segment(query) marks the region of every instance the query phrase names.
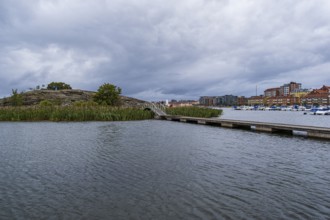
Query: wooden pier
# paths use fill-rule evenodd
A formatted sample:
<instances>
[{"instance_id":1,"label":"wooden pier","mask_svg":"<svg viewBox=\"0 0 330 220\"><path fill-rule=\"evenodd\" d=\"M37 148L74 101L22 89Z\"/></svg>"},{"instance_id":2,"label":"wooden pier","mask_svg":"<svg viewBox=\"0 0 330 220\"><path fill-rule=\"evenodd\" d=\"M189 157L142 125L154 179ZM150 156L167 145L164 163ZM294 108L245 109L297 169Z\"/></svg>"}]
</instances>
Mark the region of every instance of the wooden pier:
<instances>
[{"instance_id":1,"label":"wooden pier","mask_svg":"<svg viewBox=\"0 0 330 220\"><path fill-rule=\"evenodd\" d=\"M224 127L229 128L237 128L246 129L264 132L285 133L295 135L304 136L312 138L319 138L326 139L330 140L330 128L324 127L305 126L301 125L296 125L273 123L264 122L246 121L238 120L222 119L218 119L210 118L212 119L180 116L164 115L160 117L160 119L172 121L191 123L206 125L212 125Z\"/></svg>"}]
</instances>

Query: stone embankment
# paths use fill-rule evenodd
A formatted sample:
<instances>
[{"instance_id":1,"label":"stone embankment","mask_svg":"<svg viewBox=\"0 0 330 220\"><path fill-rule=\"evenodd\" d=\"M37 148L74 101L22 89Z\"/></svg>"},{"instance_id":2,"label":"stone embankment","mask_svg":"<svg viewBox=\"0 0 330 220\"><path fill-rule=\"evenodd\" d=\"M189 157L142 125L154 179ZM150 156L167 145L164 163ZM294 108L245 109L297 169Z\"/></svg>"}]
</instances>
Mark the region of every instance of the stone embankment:
<instances>
[{"instance_id":1,"label":"stone embankment","mask_svg":"<svg viewBox=\"0 0 330 220\"><path fill-rule=\"evenodd\" d=\"M75 102L80 101L93 101L93 97L95 92L91 91L79 90L60 90L56 91L50 90L37 90L33 91L29 91L22 94L22 101L24 106L38 105L41 101L46 100L62 105L70 105ZM126 107L138 107L142 106L147 103L147 102L133 98L128 97L124 96L121 96L121 106ZM10 106L11 104L10 98L4 98L0 100L0 106Z\"/></svg>"}]
</instances>

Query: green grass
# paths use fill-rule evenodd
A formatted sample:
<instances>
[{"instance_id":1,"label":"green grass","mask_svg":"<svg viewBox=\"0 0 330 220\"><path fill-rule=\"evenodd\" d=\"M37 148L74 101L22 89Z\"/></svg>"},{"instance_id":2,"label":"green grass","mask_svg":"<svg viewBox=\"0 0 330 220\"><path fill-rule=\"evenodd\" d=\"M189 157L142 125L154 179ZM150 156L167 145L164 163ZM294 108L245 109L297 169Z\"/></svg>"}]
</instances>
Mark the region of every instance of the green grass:
<instances>
[{"instance_id":1,"label":"green grass","mask_svg":"<svg viewBox=\"0 0 330 220\"><path fill-rule=\"evenodd\" d=\"M177 107L175 108L168 108L166 109L166 113L170 115L176 115L194 117L199 117L206 118L217 117L221 115L223 110L205 108L195 107Z\"/></svg>"},{"instance_id":2,"label":"green grass","mask_svg":"<svg viewBox=\"0 0 330 220\"><path fill-rule=\"evenodd\" d=\"M150 119L154 118L154 113L142 109L132 108L110 107L104 106L33 106L29 107L4 107L0 108L0 121L118 121L141 120Z\"/></svg>"}]
</instances>

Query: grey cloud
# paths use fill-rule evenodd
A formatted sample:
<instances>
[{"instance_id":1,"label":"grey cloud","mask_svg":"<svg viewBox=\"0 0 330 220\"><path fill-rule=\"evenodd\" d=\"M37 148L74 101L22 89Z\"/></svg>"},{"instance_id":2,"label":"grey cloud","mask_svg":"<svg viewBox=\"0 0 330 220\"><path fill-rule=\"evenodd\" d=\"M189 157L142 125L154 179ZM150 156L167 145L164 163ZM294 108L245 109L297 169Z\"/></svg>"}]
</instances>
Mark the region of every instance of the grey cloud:
<instances>
[{"instance_id":1,"label":"grey cloud","mask_svg":"<svg viewBox=\"0 0 330 220\"><path fill-rule=\"evenodd\" d=\"M197 98L201 95L221 95L225 94L254 95L257 84L260 91L269 87L278 86L289 81L301 82L307 87L319 87L324 84L330 84L330 74L327 73L330 54L327 49L330 45L330 4L327 0L277 1L241 1L225 0L221 1L203 0L163 1L157 0L125 1L69 1L62 0L52 1L35 1L5 0L0 3L0 81L0 97L8 94L12 88L24 89L40 84L44 84L57 80L65 81L76 88L95 90L104 82L111 82L123 88L124 94L139 98L153 100L168 98ZM319 72L316 78L310 79L315 71Z\"/></svg>"}]
</instances>

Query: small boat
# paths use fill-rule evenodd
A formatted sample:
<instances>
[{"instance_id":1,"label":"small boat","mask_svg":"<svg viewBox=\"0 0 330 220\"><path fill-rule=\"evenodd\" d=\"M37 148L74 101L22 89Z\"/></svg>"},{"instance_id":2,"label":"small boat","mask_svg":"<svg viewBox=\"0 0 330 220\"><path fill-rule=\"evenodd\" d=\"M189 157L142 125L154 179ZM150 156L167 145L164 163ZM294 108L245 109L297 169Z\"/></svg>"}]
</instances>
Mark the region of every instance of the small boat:
<instances>
[{"instance_id":1,"label":"small boat","mask_svg":"<svg viewBox=\"0 0 330 220\"><path fill-rule=\"evenodd\" d=\"M307 113L311 115L325 115L327 112L327 115L330 109L329 107L319 106L321 107L313 107L304 113L304 114L308 114Z\"/></svg>"},{"instance_id":2,"label":"small boat","mask_svg":"<svg viewBox=\"0 0 330 220\"><path fill-rule=\"evenodd\" d=\"M260 106L256 109L263 111L266 110L266 107L262 106Z\"/></svg>"},{"instance_id":3,"label":"small boat","mask_svg":"<svg viewBox=\"0 0 330 220\"><path fill-rule=\"evenodd\" d=\"M254 108L255 107L248 106L244 106L243 105L242 110L253 110Z\"/></svg>"},{"instance_id":4,"label":"small boat","mask_svg":"<svg viewBox=\"0 0 330 220\"><path fill-rule=\"evenodd\" d=\"M304 106L298 106L297 111L305 111L306 109L306 107Z\"/></svg>"},{"instance_id":5,"label":"small boat","mask_svg":"<svg viewBox=\"0 0 330 220\"><path fill-rule=\"evenodd\" d=\"M330 108L326 107L324 107L320 109L315 112L315 115L325 115L329 113L330 109Z\"/></svg>"},{"instance_id":6,"label":"small boat","mask_svg":"<svg viewBox=\"0 0 330 220\"><path fill-rule=\"evenodd\" d=\"M289 106L287 107L284 106L279 108L281 109L279 110L284 111L292 111L293 109L293 108Z\"/></svg>"}]
</instances>

